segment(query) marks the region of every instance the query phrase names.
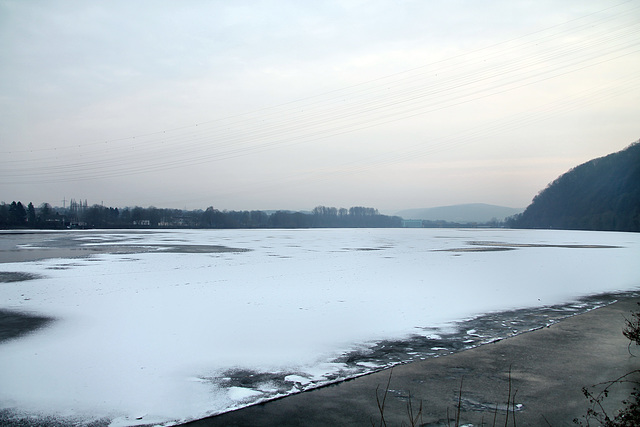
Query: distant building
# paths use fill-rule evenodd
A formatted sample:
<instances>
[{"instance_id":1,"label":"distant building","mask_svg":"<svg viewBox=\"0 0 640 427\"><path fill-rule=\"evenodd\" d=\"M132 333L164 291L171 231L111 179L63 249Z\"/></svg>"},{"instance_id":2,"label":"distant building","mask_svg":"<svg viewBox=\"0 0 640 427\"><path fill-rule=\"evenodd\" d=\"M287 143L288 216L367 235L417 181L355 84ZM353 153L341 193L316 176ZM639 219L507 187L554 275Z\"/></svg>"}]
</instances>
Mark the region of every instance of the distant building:
<instances>
[{"instance_id":1,"label":"distant building","mask_svg":"<svg viewBox=\"0 0 640 427\"><path fill-rule=\"evenodd\" d=\"M404 220L403 218L402 223L402 227L405 228L422 228L423 224L422 225L422 220Z\"/></svg>"}]
</instances>

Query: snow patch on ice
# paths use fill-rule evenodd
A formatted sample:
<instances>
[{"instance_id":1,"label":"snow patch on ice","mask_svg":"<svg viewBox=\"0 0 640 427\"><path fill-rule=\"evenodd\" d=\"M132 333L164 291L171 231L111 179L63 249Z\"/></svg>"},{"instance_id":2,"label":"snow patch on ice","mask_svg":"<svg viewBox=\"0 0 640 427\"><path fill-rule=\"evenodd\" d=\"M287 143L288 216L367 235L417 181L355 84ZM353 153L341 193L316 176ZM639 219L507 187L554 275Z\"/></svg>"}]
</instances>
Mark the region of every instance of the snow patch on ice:
<instances>
[{"instance_id":1,"label":"snow patch on ice","mask_svg":"<svg viewBox=\"0 0 640 427\"><path fill-rule=\"evenodd\" d=\"M249 400L258 396L262 396L263 394L262 392L247 388L241 387L229 387L228 392L229 398L234 401L245 401Z\"/></svg>"}]
</instances>

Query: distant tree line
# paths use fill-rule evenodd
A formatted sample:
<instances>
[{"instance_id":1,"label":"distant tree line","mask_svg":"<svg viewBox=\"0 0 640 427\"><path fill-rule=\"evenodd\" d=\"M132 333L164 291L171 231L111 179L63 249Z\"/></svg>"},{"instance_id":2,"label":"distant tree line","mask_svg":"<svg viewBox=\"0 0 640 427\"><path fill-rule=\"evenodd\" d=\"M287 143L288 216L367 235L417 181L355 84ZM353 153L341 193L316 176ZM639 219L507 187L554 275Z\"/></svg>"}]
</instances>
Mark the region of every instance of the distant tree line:
<instances>
[{"instance_id":1,"label":"distant tree line","mask_svg":"<svg viewBox=\"0 0 640 427\"><path fill-rule=\"evenodd\" d=\"M322 206L318 206L312 210L311 217L312 222L311 227L322 227L331 228L354 227L381 228L390 227L402 227L402 219L397 216L380 215L377 209L364 207L352 207L348 209Z\"/></svg>"},{"instance_id":2,"label":"distant tree line","mask_svg":"<svg viewBox=\"0 0 640 427\"><path fill-rule=\"evenodd\" d=\"M210 206L204 210L185 210L150 207L146 208L137 207L114 208L96 204L89 206L86 201L77 202L72 199L68 207L53 207L47 203L43 203L36 208L31 202L26 207L19 201L14 201L10 204L0 203L0 228L28 228L43 229L92 228L215 228L220 229L243 228L313 228L360 227L372 228L385 227L402 227L401 217L383 215L373 208L362 207L340 208L317 206L311 213L305 212L280 211L268 212L258 210L248 211L237 211L219 210Z\"/></svg>"},{"instance_id":3,"label":"distant tree line","mask_svg":"<svg viewBox=\"0 0 640 427\"><path fill-rule=\"evenodd\" d=\"M514 228L540 228L621 231L640 231L640 140L619 152L581 164L562 175L551 183L537 195L523 213L507 219L507 224Z\"/></svg>"},{"instance_id":4,"label":"distant tree line","mask_svg":"<svg viewBox=\"0 0 640 427\"><path fill-rule=\"evenodd\" d=\"M5 228L25 227L34 228L57 228L55 224L59 224L62 220L60 214L47 203L43 203L39 208L35 208L31 201L26 207L19 201L14 201L10 204L0 203L0 227Z\"/></svg>"}]
</instances>

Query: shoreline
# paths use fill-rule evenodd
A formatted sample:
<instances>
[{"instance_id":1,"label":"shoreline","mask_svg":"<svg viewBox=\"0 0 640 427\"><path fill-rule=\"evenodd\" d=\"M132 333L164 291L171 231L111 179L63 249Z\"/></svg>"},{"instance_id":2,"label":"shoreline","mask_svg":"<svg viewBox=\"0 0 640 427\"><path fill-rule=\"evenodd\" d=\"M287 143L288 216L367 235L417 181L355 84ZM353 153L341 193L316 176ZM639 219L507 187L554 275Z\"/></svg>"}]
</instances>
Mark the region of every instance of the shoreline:
<instances>
[{"instance_id":1,"label":"shoreline","mask_svg":"<svg viewBox=\"0 0 640 427\"><path fill-rule=\"evenodd\" d=\"M462 403L460 425L492 424L495 416L498 424L504 423L510 383L512 388L517 425L526 426L549 425L572 425L575 418L583 420L589 405L581 390L597 383L612 380L640 367L640 349L632 349L633 357L628 351L628 341L622 334L626 318L639 309L640 296L634 295L618 295L615 302L556 320L547 325L449 354L398 364L393 367L335 382L297 393L272 399L213 416L180 424L193 427L238 426L280 426L379 425L381 420L376 400L376 389L381 400L389 383L384 413L385 422L389 425L410 424L406 406L411 403L415 417L422 406L422 415L417 424L432 427L454 425L459 395ZM615 387L604 403L611 415L630 394L632 386ZM0 423L38 427L47 425L46 420L19 421L11 410L0 411ZM75 420L57 419L59 425L75 425ZM95 426L107 426L110 421L95 421Z\"/></svg>"},{"instance_id":2,"label":"shoreline","mask_svg":"<svg viewBox=\"0 0 640 427\"><path fill-rule=\"evenodd\" d=\"M428 426L442 426L455 422L458 398L461 402L460 424L492 423L495 415L498 423L504 423L510 385L516 408L515 415L518 426L572 425L575 418L583 420L589 405L581 388L615 379L639 367L640 361L628 352L628 341L622 334L625 318L638 309L639 297L620 297L617 302L563 319L548 326L444 356L415 361L329 385L183 424L192 427L237 426L277 426L371 425L380 423L381 418L376 399L376 390L381 401L388 383L389 387L385 402L384 419L390 425L410 424L407 407L410 402L415 417L422 404L422 413L418 422ZM605 402L605 408L612 413L630 393L632 387L627 384L614 388Z\"/></svg>"},{"instance_id":3,"label":"shoreline","mask_svg":"<svg viewBox=\"0 0 640 427\"><path fill-rule=\"evenodd\" d=\"M591 313L611 310L618 313L617 325L613 324L610 313L603 321L602 316L593 314L600 329L604 327L619 345L616 354L622 349L627 357L628 341L621 333L625 317L629 318L632 311L637 311L640 295L636 290L622 293L594 295L574 302L537 309L520 309L484 315L456 323L456 330L463 331L441 336L436 340L418 336L415 340L383 341L379 345L384 352L392 349L396 357L420 346L439 345L437 354L416 359L397 361L379 369L315 386L295 393L270 398L254 403L250 403L220 414L179 424L184 426L202 427L231 425L236 426L361 425L381 422L375 394L377 388L381 400L388 381L390 385L385 412L385 422L392 424L408 424L407 404L413 404L414 416L423 403L422 426L455 426L455 419L445 416L455 416L460 385L463 380L461 421L462 425L480 425L492 421L495 414L499 423L503 423L508 392L509 368L520 363L507 344L501 357L512 362L500 371L501 365L487 367L487 358L473 359L473 353L483 353L484 348L520 339L527 341L527 336L552 328L567 329L559 325L569 321L582 321ZM0 310L0 342L13 339L47 326L56 320L31 313L9 310ZM519 425L538 425L542 422L527 422L533 412L531 402L523 403L517 398L512 405L517 405L516 418ZM20 426L27 420L11 410L0 410L0 424ZM486 341L484 333L507 320L513 333ZM518 397L523 394L516 384L528 375L528 366L519 366L520 371L511 371L511 379ZM585 382L571 390L563 390L564 394L579 394L584 408L573 417L580 418L586 413L588 403L581 393L581 388L593 384ZM478 372L488 383L478 385L478 390L467 385L475 381L467 375ZM628 397L631 389L627 389L607 402L618 404ZM76 425L77 419L56 418L59 426ZM31 420L24 424L31 427L44 427L48 422ZM450 371L445 382L435 366L443 366ZM107 420L94 420L92 425L106 427L111 423ZM503 387L503 397L485 393ZM564 416L561 425L576 425L569 416ZM369 356L345 354L346 358L355 357L366 361ZM476 336L477 342L470 344L462 339ZM451 369L455 357L461 358L463 362ZM351 413L345 419L341 411L348 407ZM376 350L369 355L372 360L376 360ZM547 343L534 348L541 349L551 344ZM550 366L557 362L550 360L545 363ZM612 376L601 380L611 380L617 378ZM19 282L23 277L10 278ZM578 333L584 326L577 324ZM558 337L554 337L554 342L563 341ZM371 378L378 380L374 386ZM539 323L544 318L547 324ZM445 414L438 419L438 413ZM296 409L291 415L291 407Z\"/></svg>"}]
</instances>

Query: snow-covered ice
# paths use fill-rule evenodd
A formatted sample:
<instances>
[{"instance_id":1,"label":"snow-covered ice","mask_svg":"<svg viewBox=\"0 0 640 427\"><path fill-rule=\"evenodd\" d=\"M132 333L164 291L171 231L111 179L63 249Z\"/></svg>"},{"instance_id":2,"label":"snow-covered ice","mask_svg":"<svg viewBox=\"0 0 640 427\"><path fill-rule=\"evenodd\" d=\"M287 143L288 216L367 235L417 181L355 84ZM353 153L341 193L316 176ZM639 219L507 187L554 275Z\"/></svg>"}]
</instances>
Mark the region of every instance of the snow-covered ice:
<instances>
[{"instance_id":1,"label":"snow-covered ice","mask_svg":"<svg viewBox=\"0 0 640 427\"><path fill-rule=\"evenodd\" d=\"M343 355L366 351L386 340L433 339L454 329L457 322L488 313L572 303L590 295L640 290L640 234L598 232L474 229L317 229L313 230L234 230L113 231L43 234L44 246L72 240L78 245L132 247L131 253L104 253L81 258L58 258L26 262L0 263L0 272L20 272L32 280L0 282L0 309L38 314L56 318L48 327L0 344L0 407L17 413L50 415L80 419L110 418L114 426L182 421L207 416L379 368L379 361L362 360L347 364ZM476 326L461 330L462 337L470 342L482 335ZM235 248L245 251L206 251L211 246ZM426 355L412 348L407 353L422 359ZM183 250L190 245L201 250ZM442 347L430 345L436 353Z\"/></svg>"}]
</instances>

